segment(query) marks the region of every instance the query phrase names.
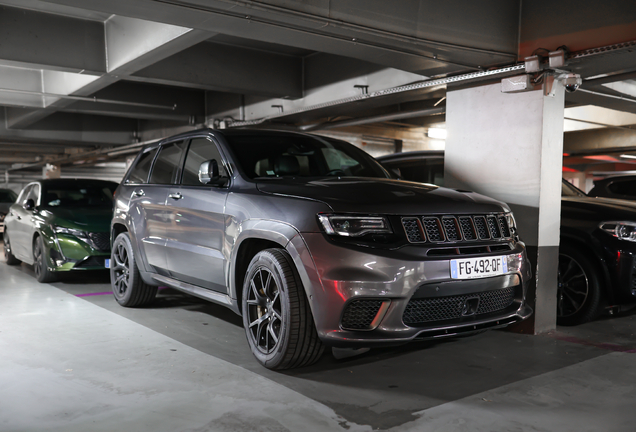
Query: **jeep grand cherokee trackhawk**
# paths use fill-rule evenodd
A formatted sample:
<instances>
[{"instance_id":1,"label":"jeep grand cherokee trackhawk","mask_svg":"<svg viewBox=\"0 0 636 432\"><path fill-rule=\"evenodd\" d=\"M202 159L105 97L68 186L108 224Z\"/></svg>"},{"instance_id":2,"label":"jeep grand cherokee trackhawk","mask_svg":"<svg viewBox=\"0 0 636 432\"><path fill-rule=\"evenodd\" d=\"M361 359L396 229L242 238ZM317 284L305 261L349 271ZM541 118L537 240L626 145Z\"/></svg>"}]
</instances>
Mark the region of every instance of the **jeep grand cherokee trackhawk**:
<instances>
[{"instance_id":1,"label":"jeep grand cherokee trackhawk","mask_svg":"<svg viewBox=\"0 0 636 432\"><path fill-rule=\"evenodd\" d=\"M528 317L532 311L525 303L526 287L531 274L524 246L518 239L513 216L506 204L477 194L391 179L388 173L366 152L339 140L305 134L271 131L206 129L179 135L142 149L117 190L112 229L111 283L116 300L125 307L143 306L153 300L160 284L227 306L242 316L249 346L260 363L273 370L305 366L318 360L325 346L366 347L400 344L416 339L446 337L504 326Z\"/></svg>"}]
</instances>

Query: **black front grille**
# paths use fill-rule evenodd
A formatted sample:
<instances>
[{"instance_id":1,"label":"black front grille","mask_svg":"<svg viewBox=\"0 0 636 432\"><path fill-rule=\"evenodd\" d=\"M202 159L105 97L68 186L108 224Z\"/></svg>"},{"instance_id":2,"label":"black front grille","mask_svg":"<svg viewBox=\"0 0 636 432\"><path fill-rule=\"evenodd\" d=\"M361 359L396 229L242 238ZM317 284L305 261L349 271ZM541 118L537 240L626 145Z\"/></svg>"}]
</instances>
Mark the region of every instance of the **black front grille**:
<instances>
[{"instance_id":1,"label":"black front grille","mask_svg":"<svg viewBox=\"0 0 636 432\"><path fill-rule=\"evenodd\" d=\"M88 233L88 243L95 249L99 251L110 251L110 236L108 232L105 233Z\"/></svg>"},{"instance_id":2,"label":"black front grille","mask_svg":"<svg viewBox=\"0 0 636 432\"><path fill-rule=\"evenodd\" d=\"M408 240L412 243L416 243L424 241L423 234L420 223L417 218L403 218L402 222L405 229Z\"/></svg>"},{"instance_id":3,"label":"black front grille","mask_svg":"<svg viewBox=\"0 0 636 432\"><path fill-rule=\"evenodd\" d=\"M506 309L513 303L515 298L514 287L507 288L478 293L435 298L413 299L408 303L403 315L403 322L407 325L415 325L428 322L449 320L462 318L467 299L479 298L478 306L474 316L490 313Z\"/></svg>"},{"instance_id":4,"label":"black front grille","mask_svg":"<svg viewBox=\"0 0 636 432\"><path fill-rule=\"evenodd\" d=\"M342 327L346 329L360 330L363 329L370 329L372 323L379 310L383 303L383 300L355 300L348 304L343 314L341 322Z\"/></svg>"},{"instance_id":5,"label":"black front grille","mask_svg":"<svg viewBox=\"0 0 636 432\"><path fill-rule=\"evenodd\" d=\"M506 218L503 214L489 214L485 215L451 215L416 217L402 217L402 223L409 243L452 243L492 239L503 240L512 238L512 234Z\"/></svg>"},{"instance_id":6,"label":"black front grille","mask_svg":"<svg viewBox=\"0 0 636 432\"><path fill-rule=\"evenodd\" d=\"M444 241L444 237L441 229L441 225L438 218L422 218L422 221L424 229L428 238L432 242L437 242Z\"/></svg>"},{"instance_id":7,"label":"black front grille","mask_svg":"<svg viewBox=\"0 0 636 432\"><path fill-rule=\"evenodd\" d=\"M447 241L457 241L461 239L459 232L457 228L457 223L455 217L443 217L442 220Z\"/></svg>"},{"instance_id":8,"label":"black front grille","mask_svg":"<svg viewBox=\"0 0 636 432\"><path fill-rule=\"evenodd\" d=\"M497 219L495 216L488 216L487 218L487 222L491 237L496 239L501 237L501 235Z\"/></svg>"},{"instance_id":9,"label":"black front grille","mask_svg":"<svg viewBox=\"0 0 636 432\"><path fill-rule=\"evenodd\" d=\"M75 264L74 268L85 268L94 267L105 268L105 261L106 257L91 256L86 259L76 264Z\"/></svg>"}]
</instances>

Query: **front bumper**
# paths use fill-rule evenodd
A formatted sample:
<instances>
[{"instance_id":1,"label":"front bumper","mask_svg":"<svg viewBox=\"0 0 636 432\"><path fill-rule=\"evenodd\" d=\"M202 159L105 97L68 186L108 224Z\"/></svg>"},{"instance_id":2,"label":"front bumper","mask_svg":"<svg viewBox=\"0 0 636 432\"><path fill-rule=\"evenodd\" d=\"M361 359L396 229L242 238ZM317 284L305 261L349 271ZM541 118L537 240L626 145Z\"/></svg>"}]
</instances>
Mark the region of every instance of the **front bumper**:
<instances>
[{"instance_id":1,"label":"front bumper","mask_svg":"<svg viewBox=\"0 0 636 432\"><path fill-rule=\"evenodd\" d=\"M306 247L308 252L299 254L304 268L301 277L307 290L319 337L327 345L343 347L398 345L416 339L427 339L467 334L489 328L503 327L527 317L533 312L525 303L528 280L532 276L523 243L514 243L510 251L491 253L483 256L515 255L515 269L508 274L486 278L463 280L451 279L450 262L452 258L466 258L462 256L432 258L425 256L417 246L409 246L393 251L356 247L345 247L332 243L319 233L308 233L291 240L296 249ZM349 313L355 304L359 316L368 317L365 325L353 328ZM419 321L413 318L413 310L418 308L418 317L426 317ZM479 304L492 304L481 310Z\"/></svg>"},{"instance_id":2,"label":"front bumper","mask_svg":"<svg viewBox=\"0 0 636 432\"><path fill-rule=\"evenodd\" d=\"M105 269L105 260L110 258L110 251L101 251L84 242L71 235L63 235L51 236L47 242L49 248L48 259L49 270L57 272L75 271Z\"/></svg>"}]
</instances>

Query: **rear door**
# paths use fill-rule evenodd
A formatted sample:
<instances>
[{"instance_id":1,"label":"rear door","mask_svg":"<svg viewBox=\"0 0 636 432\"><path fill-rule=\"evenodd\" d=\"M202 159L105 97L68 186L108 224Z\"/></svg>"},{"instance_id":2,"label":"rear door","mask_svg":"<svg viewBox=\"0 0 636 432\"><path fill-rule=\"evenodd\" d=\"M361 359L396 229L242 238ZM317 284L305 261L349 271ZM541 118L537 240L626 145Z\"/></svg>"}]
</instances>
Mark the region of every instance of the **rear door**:
<instances>
[{"instance_id":1,"label":"rear door","mask_svg":"<svg viewBox=\"0 0 636 432\"><path fill-rule=\"evenodd\" d=\"M157 149L149 150L147 155L142 155L136 166L131 172L127 184L131 194L129 207L129 212L139 247L145 259L145 270L167 275L167 268L165 251L166 235L166 228L169 223L169 217L166 206L166 198L170 188L177 176L185 148L185 140L165 144ZM147 169L152 165L149 175Z\"/></svg>"},{"instance_id":2,"label":"rear door","mask_svg":"<svg viewBox=\"0 0 636 432\"><path fill-rule=\"evenodd\" d=\"M225 162L217 146L209 137L192 138L185 160L181 184L171 188L166 204L170 209L170 223L167 228L167 240L166 244L167 262L171 276L185 282L220 292L227 292L225 281L225 265L227 261L224 249L225 228L226 224L225 205L228 192L227 185L221 186L203 185L198 178L198 170L201 163L214 158L218 163L221 176L228 178Z\"/></svg>"}]
</instances>

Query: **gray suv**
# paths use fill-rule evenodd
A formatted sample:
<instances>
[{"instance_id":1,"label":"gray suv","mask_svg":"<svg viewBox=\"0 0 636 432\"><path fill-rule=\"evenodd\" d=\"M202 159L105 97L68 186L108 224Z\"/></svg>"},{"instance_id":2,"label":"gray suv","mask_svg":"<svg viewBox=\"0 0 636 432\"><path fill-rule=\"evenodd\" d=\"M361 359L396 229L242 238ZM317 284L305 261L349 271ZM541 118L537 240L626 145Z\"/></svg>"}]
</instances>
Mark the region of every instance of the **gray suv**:
<instances>
[{"instance_id":1,"label":"gray suv","mask_svg":"<svg viewBox=\"0 0 636 432\"><path fill-rule=\"evenodd\" d=\"M160 284L227 306L242 317L248 343L257 360L268 369L284 369L308 365L318 360L325 346L357 348L401 344L416 339L448 337L505 326L528 317L532 311L524 302L531 273L524 246L517 237L514 219L507 205L475 193L392 179L379 163L363 151L343 141L306 134L256 130L216 130L204 129L172 137L142 149L116 192L112 231L111 282L115 298L122 306L137 307L151 303Z\"/></svg>"}]
</instances>

